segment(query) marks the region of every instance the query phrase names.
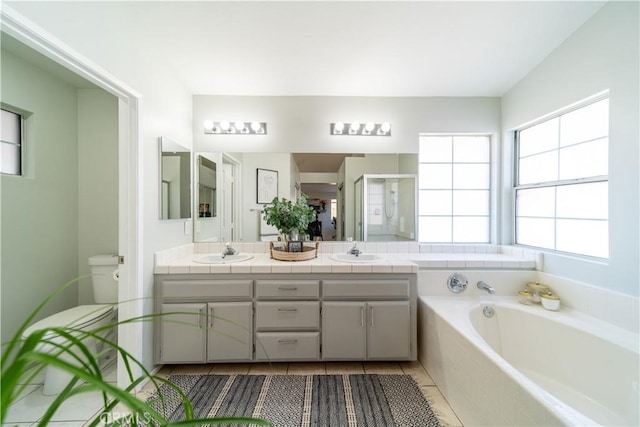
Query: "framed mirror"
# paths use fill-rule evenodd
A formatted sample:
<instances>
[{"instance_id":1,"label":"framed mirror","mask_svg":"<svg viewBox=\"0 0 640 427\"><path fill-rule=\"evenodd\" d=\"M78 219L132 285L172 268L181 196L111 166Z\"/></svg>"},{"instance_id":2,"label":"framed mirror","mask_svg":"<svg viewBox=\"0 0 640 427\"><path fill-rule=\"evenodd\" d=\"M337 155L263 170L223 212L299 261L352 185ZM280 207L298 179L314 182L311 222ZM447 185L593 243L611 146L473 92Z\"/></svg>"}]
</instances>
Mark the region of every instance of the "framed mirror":
<instances>
[{"instance_id":1,"label":"framed mirror","mask_svg":"<svg viewBox=\"0 0 640 427\"><path fill-rule=\"evenodd\" d=\"M159 206L159 218L166 220L191 218L191 151L186 147L177 142L165 137L159 137L159 169L160 173Z\"/></svg>"}]
</instances>

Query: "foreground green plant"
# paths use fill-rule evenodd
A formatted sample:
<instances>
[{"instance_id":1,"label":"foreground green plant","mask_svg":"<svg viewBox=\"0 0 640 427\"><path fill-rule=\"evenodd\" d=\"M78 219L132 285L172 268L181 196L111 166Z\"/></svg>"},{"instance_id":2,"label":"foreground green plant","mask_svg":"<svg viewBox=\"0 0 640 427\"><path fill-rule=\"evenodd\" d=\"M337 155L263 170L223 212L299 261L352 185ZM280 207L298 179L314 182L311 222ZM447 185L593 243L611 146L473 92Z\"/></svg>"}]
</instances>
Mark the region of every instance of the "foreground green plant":
<instances>
[{"instance_id":1,"label":"foreground green plant","mask_svg":"<svg viewBox=\"0 0 640 427\"><path fill-rule=\"evenodd\" d=\"M152 374L136 359L127 351L114 342L103 337L103 332L122 323L151 320L159 315L154 314L131 319L88 331L70 327L52 327L35 331L23 338L24 332L40 310L54 297L81 278L66 283L41 303L27 318L9 342L3 343L3 350L0 386L0 425L6 425L6 418L9 409L21 395L28 383L47 367L55 367L71 375L71 379L61 393L56 396L36 425L46 426L63 403L72 397L84 393L98 391L102 394L101 413L91 421L90 426L146 425L161 426L197 426L228 423L270 426L272 424L260 419L241 417L195 418L192 404L182 390L168 380ZM159 395L155 401L144 402L133 394L136 388L146 381L152 382L156 390L161 384L165 384L177 393L185 410L184 420L170 421L160 412L154 408L154 403L162 407L166 404L164 396ZM125 367L130 383L126 388L120 388L105 381L98 360L100 355L93 355L86 343L87 339L101 341L105 349L114 349ZM114 409L119 404L125 406L131 413L116 419ZM143 373L140 377L135 377L132 370L137 366Z\"/></svg>"}]
</instances>

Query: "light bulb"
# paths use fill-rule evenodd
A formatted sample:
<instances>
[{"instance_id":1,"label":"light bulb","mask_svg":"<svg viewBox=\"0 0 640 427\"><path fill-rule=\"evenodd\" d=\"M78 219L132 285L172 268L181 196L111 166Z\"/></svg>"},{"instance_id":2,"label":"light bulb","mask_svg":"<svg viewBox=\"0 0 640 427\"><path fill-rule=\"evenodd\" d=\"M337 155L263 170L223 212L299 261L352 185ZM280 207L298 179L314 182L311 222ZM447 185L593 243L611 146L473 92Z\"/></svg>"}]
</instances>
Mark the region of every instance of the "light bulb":
<instances>
[{"instance_id":1,"label":"light bulb","mask_svg":"<svg viewBox=\"0 0 640 427\"><path fill-rule=\"evenodd\" d=\"M365 125L365 130L369 133L374 130L375 126L373 122L367 122Z\"/></svg>"},{"instance_id":2,"label":"light bulb","mask_svg":"<svg viewBox=\"0 0 640 427\"><path fill-rule=\"evenodd\" d=\"M252 122L250 126L251 126L251 128L254 132L259 133L262 131L262 127L260 123L258 122Z\"/></svg>"},{"instance_id":3,"label":"light bulb","mask_svg":"<svg viewBox=\"0 0 640 427\"><path fill-rule=\"evenodd\" d=\"M236 121L234 124L234 127L240 132L244 130L245 126L244 122L240 121Z\"/></svg>"},{"instance_id":4,"label":"light bulb","mask_svg":"<svg viewBox=\"0 0 640 427\"><path fill-rule=\"evenodd\" d=\"M390 123L386 122L385 122L381 124L380 129L381 133L383 133L385 134L389 132L391 128L391 127Z\"/></svg>"},{"instance_id":5,"label":"light bulb","mask_svg":"<svg viewBox=\"0 0 640 427\"><path fill-rule=\"evenodd\" d=\"M343 131L344 127L344 123L339 121L334 124L334 131L338 133L340 133Z\"/></svg>"},{"instance_id":6,"label":"light bulb","mask_svg":"<svg viewBox=\"0 0 640 427\"><path fill-rule=\"evenodd\" d=\"M203 125L205 130L207 131L211 131L214 129L214 125L213 121L209 120L205 120Z\"/></svg>"},{"instance_id":7,"label":"light bulb","mask_svg":"<svg viewBox=\"0 0 640 427\"><path fill-rule=\"evenodd\" d=\"M227 121L221 121L219 124L220 128L224 131L228 131L230 128L230 123Z\"/></svg>"},{"instance_id":8,"label":"light bulb","mask_svg":"<svg viewBox=\"0 0 640 427\"><path fill-rule=\"evenodd\" d=\"M357 133L360 127L360 123L358 122L352 122L350 126L350 132L353 133Z\"/></svg>"}]
</instances>

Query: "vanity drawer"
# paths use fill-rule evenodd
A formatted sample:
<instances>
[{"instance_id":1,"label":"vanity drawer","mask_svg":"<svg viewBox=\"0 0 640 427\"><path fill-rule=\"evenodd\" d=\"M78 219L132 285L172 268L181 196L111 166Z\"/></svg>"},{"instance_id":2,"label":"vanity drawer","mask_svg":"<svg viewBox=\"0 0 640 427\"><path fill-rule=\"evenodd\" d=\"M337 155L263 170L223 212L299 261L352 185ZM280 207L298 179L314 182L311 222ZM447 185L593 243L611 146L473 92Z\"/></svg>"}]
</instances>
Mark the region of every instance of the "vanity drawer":
<instances>
[{"instance_id":1,"label":"vanity drawer","mask_svg":"<svg viewBox=\"0 0 640 427\"><path fill-rule=\"evenodd\" d=\"M258 280L256 283L256 295L258 299L318 299L320 286L318 280L310 280L306 281L302 280Z\"/></svg>"},{"instance_id":2,"label":"vanity drawer","mask_svg":"<svg viewBox=\"0 0 640 427\"><path fill-rule=\"evenodd\" d=\"M256 360L274 361L285 360L289 361L312 360L319 360L319 332L260 332L256 334Z\"/></svg>"},{"instance_id":3,"label":"vanity drawer","mask_svg":"<svg viewBox=\"0 0 640 427\"><path fill-rule=\"evenodd\" d=\"M294 302L280 301L278 302L260 302L256 303L256 330L262 330L289 329L287 330L314 329L319 329L319 302Z\"/></svg>"},{"instance_id":4,"label":"vanity drawer","mask_svg":"<svg viewBox=\"0 0 640 427\"><path fill-rule=\"evenodd\" d=\"M350 298L359 299L363 298L370 299L378 299L382 298L389 299L407 299L410 295L410 290L409 281L404 279L399 279L395 280L392 279L388 280L323 280L323 294L325 299L341 299Z\"/></svg>"},{"instance_id":5,"label":"vanity drawer","mask_svg":"<svg viewBox=\"0 0 640 427\"><path fill-rule=\"evenodd\" d=\"M253 280L164 280L162 283L162 297L164 301L189 301L195 299L217 300L240 299L250 299L253 294Z\"/></svg>"}]
</instances>

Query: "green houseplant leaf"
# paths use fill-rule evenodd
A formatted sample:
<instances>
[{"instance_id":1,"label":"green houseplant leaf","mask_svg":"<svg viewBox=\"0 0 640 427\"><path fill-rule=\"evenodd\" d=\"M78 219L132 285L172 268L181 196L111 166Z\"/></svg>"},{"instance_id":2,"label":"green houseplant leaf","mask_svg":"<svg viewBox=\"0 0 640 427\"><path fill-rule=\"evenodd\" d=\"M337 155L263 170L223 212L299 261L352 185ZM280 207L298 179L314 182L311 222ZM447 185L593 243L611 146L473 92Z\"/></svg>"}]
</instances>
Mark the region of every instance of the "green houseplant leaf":
<instances>
[{"instance_id":1,"label":"green houseplant leaf","mask_svg":"<svg viewBox=\"0 0 640 427\"><path fill-rule=\"evenodd\" d=\"M0 424L5 426L8 411L31 380L47 367L54 367L62 370L71 375L71 379L65 388L54 399L36 425L45 426L49 423L56 412L69 398L82 393L99 391L102 395L101 414L90 422L89 426L116 426L120 425L137 426L141 420L145 425L162 426L196 426L222 424L233 424L271 426L268 422L260 419L243 417L228 417L198 418L194 417L193 406L183 391L168 380L152 374L128 352L116 343L105 338L104 331L123 323L154 320L163 314L152 314L130 319L91 330L84 330L71 327L52 327L34 331L24 338L24 332L40 310L54 297L81 278L77 278L63 285L41 303L25 320L11 340L3 344L3 352L0 383ZM156 390L161 384L165 384L176 392L185 410L184 420L170 421L147 402L136 397L134 393L136 388L147 381L152 382ZM126 388L120 388L107 382L102 375L98 359L100 355L92 354L86 340L97 340L103 342L103 348L115 350L126 369L130 383ZM117 405L124 406L130 413L114 420L108 417ZM135 379L133 374L132 366L138 366L143 374ZM157 398L163 406L165 400L161 395Z\"/></svg>"},{"instance_id":2,"label":"green houseplant leaf","mask_svg":"<svg viewBox=\"0 0 640 427\"><path fill-rule=\"evenodd\" d=\"M274 198L270 204L264 206L263 211L263 215L265 222L269 225L275 226L281 234L288 235L296 230L299 232L305 232L310 222L314 219L315 213L314 209L307 204L307 196L303 194L294 202L283 197L282 199Z\"/></svg>"}]
</instances>

